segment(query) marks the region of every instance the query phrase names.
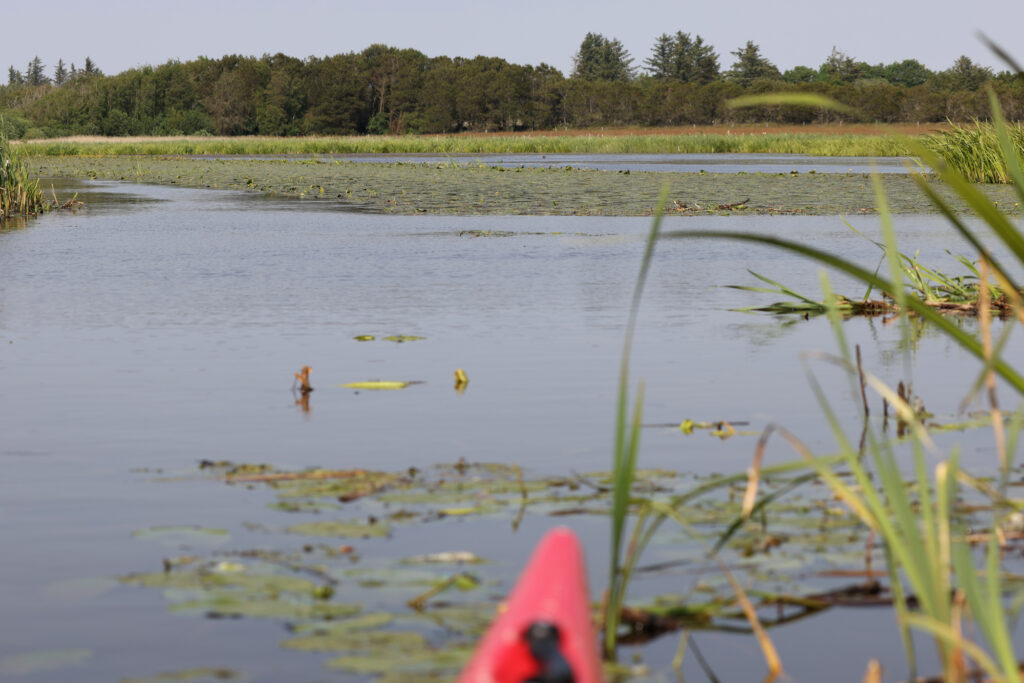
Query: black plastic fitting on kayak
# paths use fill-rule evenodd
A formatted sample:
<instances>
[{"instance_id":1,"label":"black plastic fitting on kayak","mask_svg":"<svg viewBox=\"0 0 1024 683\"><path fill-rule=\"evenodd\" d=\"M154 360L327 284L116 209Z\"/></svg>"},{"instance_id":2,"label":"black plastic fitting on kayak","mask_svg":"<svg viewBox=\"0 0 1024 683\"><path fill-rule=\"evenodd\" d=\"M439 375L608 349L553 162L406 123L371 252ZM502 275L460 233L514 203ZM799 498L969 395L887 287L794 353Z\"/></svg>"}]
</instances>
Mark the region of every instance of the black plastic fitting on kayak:
<instances>
[{"instance_id":1,"label":"black plastic fitting on kayak","mask_svg":"<svg viewBox=\"0 0 1024 683\"><path fill-rule=\"evenodd\" d=\"M532 623L524 632L523 637L540 669L539 674L523 682L525 683L574 683L575 679L571 666L560 650L560 635L557 626L548 622L538 621Z\"/></svg>"}]
</instances>

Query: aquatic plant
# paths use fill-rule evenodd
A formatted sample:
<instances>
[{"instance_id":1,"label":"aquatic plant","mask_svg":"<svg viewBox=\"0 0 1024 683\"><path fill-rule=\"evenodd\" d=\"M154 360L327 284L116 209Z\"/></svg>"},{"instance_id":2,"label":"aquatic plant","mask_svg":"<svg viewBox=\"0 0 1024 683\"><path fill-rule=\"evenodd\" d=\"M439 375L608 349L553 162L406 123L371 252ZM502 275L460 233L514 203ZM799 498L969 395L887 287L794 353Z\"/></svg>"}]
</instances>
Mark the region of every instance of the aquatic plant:
<instances>
[{"instance_id":1,"label":"aquatic plant","mask_svg":"<svg viewBox=\"0 0 1024 683\"><path fill-rule=\"evenodd\" d=\"M1013 179L1008 162L1012 157L1019 161L1024 151L1024 130L1020 123L1004 123L1000 126L976 120L972 124L962 125L952 124L951 129L926 136L922 138L925 147L969 181L983 183L1012 183ZM1011 146L1004 150L1000 136L1007 136Z\"/></svg>"},{"instance_id":2,"label":"aquatic plant","mask_svg":"<svg viewBox=\"0 0 1024 683\"><path fill-rule=\"evenodd\" d=\"M0 220L16 215L25 216L33 215L47 210L52 207L44 198L43 192L40 188L38 179L31 179L27 168L21 156L13 152L0 120Z\"/></svg>"},{"instance_id":3,"label":"aquatic plant","mask_svg":"<svg viewBox=\"0 0 1024 683\"><path fill-rule=\"evenodd\" d=\"M642 381L638 387L632 421L628 422L629 384L629 370L632 345L640 303L653 255L668 194L667 184L661 192L635 284L626 327L620 366L613 455L613 477L611 519L611 547L608 586L605 599L604 624L604 653L606 658L614 658L620 617L630 575L625 571L622 547L623 536L630 506L639 445L644 390Z\"/></svg>"},{"instance_id":4,"label":"aquatic plant","mask_svg":"<svg viewBox=\"0 0 1024 683\"><path fill-rule=\"evenodd\" d=\"M1013 314L1014 302L1022 295L1020 291L1007 293L999 283L981 284L983 280L977 264L961 253L952 256L968 270L966 274L952 275L922 263L918 254L910 255L900 252L897 256L905 293L917 302L938 312L967 315L979 315L983 296L990 312L1000 316L1007 316ZM750 274L770 286L728 285L732 288L747 291L778 294L789 298L771 304L747 307L739 310L768 312L780 314L822 315L832 306L845 316L868 315L891 315L900 311L895 299L884 294L881 298L870 298L875 290L870 283L862 296L858 298L837 294L829 301L815 299L754 271L748 270ZM884 252L878 268L885 262L885 245L875 242ZM848 223L850 229L861 234Z\"/></svg>"},{"instance_id":5,"label":"aquatic plant","mask_svg":"<svg viewBox=\"0 0 1024 683\"><path fill-rule=\"evenodd\" d=\"M201 155L351 154L421 153L426 154L559 154L592 153L615 154L686 153L788 153L821 156L906 156L909 150L898 136L786 132L782 133L730 133L664 134L652 131L636 135L466 135L346 136L290 138L254 137L109 138L73 138L22 142L28 154L37 156L166 155L178 156Z\"/></svg>"},{"instance_id":6,"label":"aquatic plant","mask_svg":"<svg viewBox=\"0 0 1024 683\"><path fill-rule=\"evenodd\" d=\"M896 235L880 183L875 181L889 273L888 279L834 255L794 242L760 235L705 231L666 233L665 238L714 238L768 245L803 255L854 277L893 300L907 335L909 313L913 312L976 356L983 366L978 383L988 386L992 426L1001 475L998 490L960 470L956 453L936 465L933 477L929 478L924 453L939 453L913 407L893 390L854 364L840 324L840 307L824 279L826 312L830 315L841 352L835 362L847 369L863 388L866 384L882 395L910 427L910 446L913 452L915 501L905 484L891 443L874 435L864 403L864 427L859 448L847 438L821 387L812 378L812 386L833 430L852 483L836 472L832 462L814 457L794 436L783 433L796 451L836 494L884 543L894 603L911 667L915 666L910 628L921 630L934 636L947 681L965 680L968 660L973 660L992 681L1021 681L1020 668L1014 653L999 564L998 538L1002 535L1001 511L1020 508L1020 503L1006 498L1005 487L1012 461L1008 441L1016 441L1019 419L1008 436L995 393L996 374L1024 396L1024 381L1020 369L1005 360L991 337L989 272L1010 300L1013 315L1024 323L1020 290L1010 272L993 255L994 247L1007 251L1016 266L1024 265L1024 236L961 172L948 165L925 145L909 143L923 160L965 202L996 238L992 248L977 230L968 226L922 176L914 179L960 234L978 251L982 266L978 290L980 325L978 337L964 332L909 292L905 282L907 259L896 248ZM965 527L957 521L956 506L961 483L990 499L994 517L986 537L987 549L982 568L975 565ZM994 94L990 94L995 134L1002 158L1020 199L1024 202L1024 175L1011 131L1004 121ZM969 612L988 646L989 652L965 636L960 621ZM864 459L866 453L874 469L869 471Z\"/></svg>"}]
</instances>

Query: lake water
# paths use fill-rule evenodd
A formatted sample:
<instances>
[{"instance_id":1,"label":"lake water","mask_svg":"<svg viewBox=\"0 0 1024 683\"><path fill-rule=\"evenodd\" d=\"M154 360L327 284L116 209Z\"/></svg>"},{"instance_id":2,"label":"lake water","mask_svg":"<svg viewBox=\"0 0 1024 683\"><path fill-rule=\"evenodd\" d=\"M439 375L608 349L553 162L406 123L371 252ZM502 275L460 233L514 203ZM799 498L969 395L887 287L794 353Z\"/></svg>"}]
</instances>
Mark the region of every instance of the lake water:
<instances>
[{"instance_id":1,"label":"lake water","mask_svg":"<svg viewBox=\"0 0 1024 683\"><path fill-rule=\"evenodd\" d=\"M0 679L106 681L201 667L231 667L249 681L362 680L357 674L324 669L324 655L277 648L286 633L278 620L208 620L169 613L162 592L112 583L109 578L157 568L175 550L132 537L141 528L193 525L231 529L231 548L267 547L274 536L258 526L280 522L265 506L274 496L195 477L200 460L396 470L464 460L519 464L529 476L608 470L617 375L627 309L650 220L594 217L405 217L348 213L316 204L222 192L82 181L59 189L80 192L85 209L46 216L0 235L0 569ZM671 426L685 419L784 424L820 453L833 447L805 375L808 366L820 376L850 430L856 429L856 407L844 379L823 362L801 360L803 351L836 349L825 319L789 320L728 310L778 299L727 288L729 284L758 285L748 268L819 298L817 267L779 252L718 241L664 240L659 244L641 309L632 375L646 380L645 423ZM855 679L872 656L899 678L906 668L890 609L842 610L772 631L787 671L797 681L827 680L839 669ZM494 561L493 575L510 579L542 531L557 522L573 525L586 539L593 588L605 585L607 519L527 516L516 532L481 521L440 523L359 545L366 562L438 550L467 549ZM955 421L959 403L975 378L975 367L954 344L926 329L906 356L895 324L859 318L844 325L851 342L863 346L865 366L891 382L908 379L938 419ZM644 431L640 465L701 475L744 470L753 454L754 437L714 438L654 425ZM762 232L825 247L874 267L880 250L834 217L668 217L664 230L703 228ZM945 249L964 249L938 216L905 216L896 221L905 251L921 250L922 261L958 271ZM700 647L722 680L760 678L763 664L753 639L707 633ZM987 435L960 432L948 439L966 444L965 457L982 470L993 459ZM641 650L658 681L665 677L677 639L670 635ZM309 411L303 411L290 390L293 373L305 364L313 367ZM423 382L395 392L356 392L336 385L374 379ZM462 395L452 389L454 369L463 367L471 383ZM878 236L875 217L847 219L867 235ZM778 444L769 449L769 460L792 460L793 452ZM835 288L858 297L862 290L837 277ZM697 681L702 675L690 656L683 671ZM403 344L383 340L388 334L423 337ZM829 648L830 662L806 655ZM185 477L178 483L157 482L158 475ZM41 663L21 655L46 651Z\"/></svg>"},{"instance_id":2,"label":"lake water","mask_svg":"<svg viewBox=\"0 0 1024 683\"><path fill-rule=\"evenodd\" d=\"M513 167L562 168L569 167L590 170L672 172L694 173L704 171L711 173L845 173L860 174L873 172L905 174L919 169L908 157L825 157L791 154L754 154L710 153L706 154L461 154L447 155L425 154L349 154L289 155L288 158L307 158L325 161L351 161L372 163L462 164ZM256 155L240 157L234 155L221 158L283 159L281 155Z\"/></svg>"}]
</instances>

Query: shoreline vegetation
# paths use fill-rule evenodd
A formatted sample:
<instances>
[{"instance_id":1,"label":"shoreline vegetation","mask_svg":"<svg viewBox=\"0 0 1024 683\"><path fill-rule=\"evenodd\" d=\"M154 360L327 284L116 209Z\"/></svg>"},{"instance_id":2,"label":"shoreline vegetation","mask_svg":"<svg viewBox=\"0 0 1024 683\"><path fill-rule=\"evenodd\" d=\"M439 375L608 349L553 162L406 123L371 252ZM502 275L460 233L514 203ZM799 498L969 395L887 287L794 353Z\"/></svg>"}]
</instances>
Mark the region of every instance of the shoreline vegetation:
<instances>
[{"instance_id":1,"label":"shoreline vegetation","mask_svg":"<svg viewBox=\"0 0 1024 683\"><path fill-rule=\"evenodd\" d=\"M447 135L311 136L301 137L245 136L143 136L123 137L81 136L21 141L15 142L33 156L253 154L501 154L516 153L554 154L561 153L660 154L735 153L799 154L815 156L907 156L910 152L901 138L940 134L953 128L947 123L920 125L881 124L780 125L776 124L715 125L659 128L611 127L507 133L463 133Z\"/></svg>"},{"instance_id":2,"label":"shoreline vegetation","mask_svg":"<svg viewBox=\"0 0 1024 683\"><path fill-rule=\"evenodd\" d=\"M604 126L671 126L719 123L924 123L986 119L989 113L986 87L993 87L1009 120L1024 120L1024 83L1009 71L996 72L963 56L948 68L934 71L915 59L873 66L835 48L818 67L802 65L781 72L752 40L734 51L718 52L701 37L682 32L656 37L649 56L639 66L616 39L589 32L576 53L572 73L566 74L548 64L514 64L500 57L428 56L419 51L374 43L361 51L300 59L282 53L251 56L235 54L137 67L107 76L88 57L82 70L59 61L50 73L37 55L24 71L9 65L7 84L0 86L0 112L6 112L12 138L49 138L76 134L147 135L210 133L220 135L313 135L441 133L544 130ZM821 109L799 101L731 109L729 100L768 92L827 97L848 107L843 111Z\"/></svg>"},{"instance_id":3,"label":"shoreline vegetation","mask_svg":"<svg viewBox=\"0 0 1024 683\"><path fill-rule=\"evenodd\" d=\"M14 153L2 129L2 119L0 119L0 223L14 217L26 218L44 212L57 205L55 197L52 205L46 200L38 178L33 178L21 155Z\"/></svg>"},{"instance_id":4,"label":"shoreline vegetation","mask_svg":"<svg viewBox=\"0 0 1024 683\"><path fill-rule=\"evenodd\" d=\"M309 199L355 211L402 214L651 216L663 185L668 184L670 215L752 215L759 214L832 215L876 213L871 176L860 173L673 173L596 171L563 167L545 168L504 167L458 161L375 163L305 159L202 159L147 156L61 157L32 157L28 159L32 173L46 177L72 177L252 192L275 196ZM909 175L885 174L880 180L890 198L890 210L895 213L934 213L936 208ZM1020 213L1021 208L1011 185L988 185L979 187L1003 212ZM936 181L926 181L958 211L964 208L946 187Z\"/></svg>"}]
</instances>

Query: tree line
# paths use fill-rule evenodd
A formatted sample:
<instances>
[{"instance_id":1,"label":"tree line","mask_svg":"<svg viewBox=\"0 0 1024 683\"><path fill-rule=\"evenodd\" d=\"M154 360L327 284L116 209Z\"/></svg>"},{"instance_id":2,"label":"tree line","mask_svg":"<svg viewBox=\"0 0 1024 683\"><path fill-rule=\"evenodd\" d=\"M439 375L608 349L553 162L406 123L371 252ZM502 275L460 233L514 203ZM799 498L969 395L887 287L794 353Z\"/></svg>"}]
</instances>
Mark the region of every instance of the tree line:
<instances>
[{"instance_id":1,"label":"tree line","mask_svg":"<svg viewBox=\"0 0 1024 683\"><path fill-rule=\"evenodd\" d=\"M746 122L807 123L844 121L901 122L967 121L989 115L985 85L993 86L1009 119L1024 120L1024 81L1008 72L996 73L961 56L949 69L933 72L914 59L870 66L835 49L818 68L800 66L781 72L751 40L732 52L732 66L723 70L718 53L701 36L681 32L660 35L640 68L618 40L588 32L575 55L573 72L566 76L550 65L517 65L495 57L428 57L419 51L377 44L358 52L300 59L280 54L257 57L233 55L130 69L116 75L104 75L87 56L82 69L59 60L50 77L38 56L23 71L10 67L7 85L0 86L0 110L9 137L50 137L75 134L130 135L214 134L245 135L397 134L527 130L605 126L662 126ZM732 110L725 103L738 95L780 91L822 93L855 108L856 114L839 114L795 105Z\"/></svg>"}]
</instances>

